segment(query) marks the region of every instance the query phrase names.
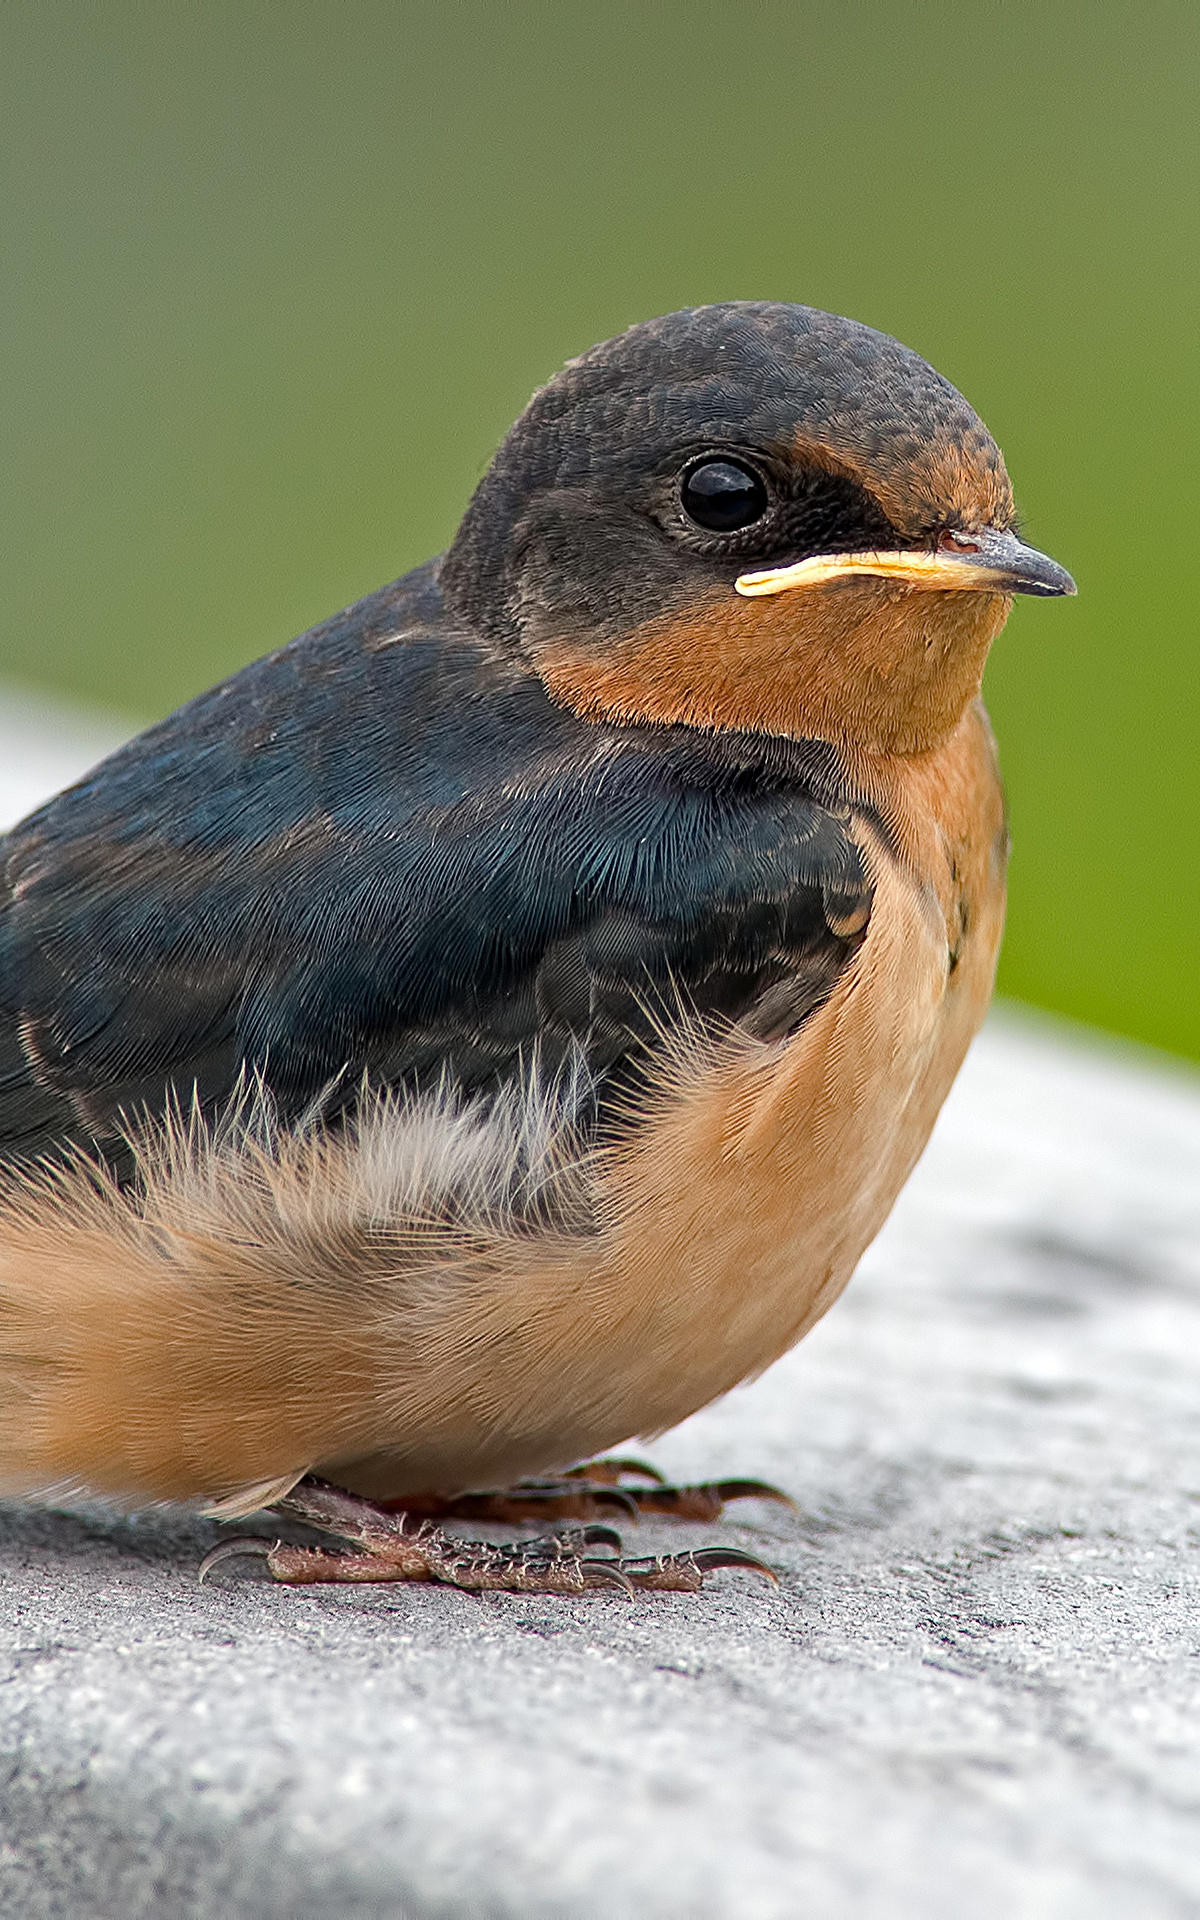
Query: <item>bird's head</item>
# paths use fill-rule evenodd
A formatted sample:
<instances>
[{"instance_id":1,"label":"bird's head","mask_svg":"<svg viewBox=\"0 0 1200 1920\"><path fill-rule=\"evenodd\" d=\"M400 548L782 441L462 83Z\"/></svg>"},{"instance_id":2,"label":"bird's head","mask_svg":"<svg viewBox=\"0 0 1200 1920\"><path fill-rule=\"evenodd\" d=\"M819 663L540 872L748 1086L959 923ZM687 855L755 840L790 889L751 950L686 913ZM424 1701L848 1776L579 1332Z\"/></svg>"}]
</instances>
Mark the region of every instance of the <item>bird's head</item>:
<instances>
[{"instance_id":1,"label":"bird's head","mask_svg":"<svg viewBox=\"0 0 1200 1920\"><path fill-rule=\"evenodd\" d=\"M523 651L555 695L586 715L760 730L871 751L922 753L947 737L978 690L988 650L1018 592L1050 596L1075 592L1069 574L1017 538L1011 487L999 449L963 396L916 354L871 328L800 306L731 302L652 320L580 356L538 393L500 447L442 564L443 591L460 618Z\"/></svg>"}]
</instances>

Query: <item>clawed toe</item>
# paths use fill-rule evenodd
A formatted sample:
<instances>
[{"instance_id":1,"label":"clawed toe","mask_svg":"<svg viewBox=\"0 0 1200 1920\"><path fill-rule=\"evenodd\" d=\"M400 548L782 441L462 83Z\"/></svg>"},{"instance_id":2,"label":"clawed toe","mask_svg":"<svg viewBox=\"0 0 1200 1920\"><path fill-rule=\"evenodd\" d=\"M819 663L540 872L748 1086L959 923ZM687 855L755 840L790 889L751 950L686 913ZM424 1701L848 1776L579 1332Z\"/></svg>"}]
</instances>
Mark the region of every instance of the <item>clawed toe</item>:
<instances>
[{"instance_id":1,"label":"clawed toe","mask_svg":"<svg viewBox=\"0 0 1200 1920\"><path fill-rule=\"evenodd\" d=\"M505 1490L444 1496L432 1493L402 1495L379 1503L380 1511L408 1515L410 1519L487 1521L512 1524L528 1521L585 1520L613 1510L635 1520L647 1512L668 1518L711 1523L720 1518L726 1505L750 1497L774 1502L795 1511L795 1503L780 1488L756 1479L731 1479L679 1486L667 1484L655 1468L637 1459L604 1457L567 1470L557 1478L525 1481Z\"/></svg>"},{"instance_id":2,"label":"clawed toe","mask_svg":"<svg viewBox=\"0 0 1200 1920\"><path fill-rule=\"evenodd\" d=\"M619 1555L622 1549L622 1536L613 1528L606 1525L591 1524L579 1530L584 1545L609 1545Z\"/></svg>"},{"instance_id":3,"label":"clawed toe","mask_svg":"<svg viewBox=\"0 0 1200 1920\"><path fill-rule=\"evenodd\" d=\"M797 1513L799 1509L795 1500L783 1490L771 1484L755 1479L734 1479L713 1483L715 1490L724 1503L745 1498L755 1498L782 1505L790 1512Z\"/></svg>"},{"instance_id":4,"label":"clawed toe","mask_svg":"<svg viewBox=\"0 0 1200 1920\"><path fill-rule=\"evenodd\" d=\"M712 1547L681 1554L620 1561L621 1569L636 1590L647 1591L695 1592L703 1589L706 1574L722 1569L739 1569L760 1574L777 1587L780 1579L774 1569L756 1557L736 1548Z\"/></svg>"},{"instance_id":5,"label":"clawed toe","mask_svg":"<svg viewBox=\"0 0 1200 1920\"><path fill-rule=\"evenodd\" d=\"M273 1580L289 1585L410 1581L449 1585L468 1592L500 1591L576 1595L598 1590L696 1592L703 1587L707 1573L726 1568L745 1569L778 1581L771 1567L736 1548L703 1548L690 1553L627 1560L621 1557L622 1536L607 1523L574 1525L550 1534L504 1544L457 1540L425 1519L412 1526L410 1516L385 1510L317 1480L305 1479L272 1509L347 1543L336 1547L299 1545L247 1536L225 1541L205 1556L198 1573L201 1582L218 1567L239 1557L262 1557ZM612 1549L611 1556L593 1553L598 1546Z\"/></svg>"},{"instance_id":6,"label":"clawed toe","mask_svg":"<svg viewBox=\"0 0 1200 1920\"><path fill-rule=\"evenodd\" d=\"M604 1511L618 1513L636 1522L639 1510L636 1491L608 1481L594 1483L573 1475L557 1480L523 1482L502 1491L443 1496L431 1493L405 1495L379 1502L381 1511L404 1514L413 1519L456 1519L512 1524L553 1520L582 1521Z\"/></svg>"},{"instance_id":7,"label":"clawed toe","mask_svg":"<svg viewBox=\"0 0 1200 1920\"><path fill-rule=\"evenodd\" d=\"M219 1566L234 1559L256 1557L269 1559L272 1549L271 1543L264 1539L251 1536L244 1536L222 1542L205 1555L197 1571L197 1583L203 1586L209 1574Z\"/></svg>"},{"instance_id":8,"label":"clawed toe","mask_svg":"<svg viewBox=\"0 0 1200 1920\"><path fill-rule=\"evenodd\" d=\"M616 1486L626 1477L641 1479L659 1485L665 1484L665 1477L653 1466L637 1458L604 1456L563 1471L562 1478L568 1480L583 1480L594 1486L607 1485Z\"/></svg>"},{"instance_id":9,"label":"clawed toe","mask_svg":"<svg viewBox=\"0 0 1200 1920\"><path fill-rule=\"evenodd\" d=\"M795 1512L795 1503L781 1490L763 1481L744 1479L675 1486L663 1483L626 1489L632 1496L639 1513L652 1513L671 1518L711 1522L720 1518L726 1505L736 1500L754 1498L776 1502Z\"/></svg>"}]
</instances>

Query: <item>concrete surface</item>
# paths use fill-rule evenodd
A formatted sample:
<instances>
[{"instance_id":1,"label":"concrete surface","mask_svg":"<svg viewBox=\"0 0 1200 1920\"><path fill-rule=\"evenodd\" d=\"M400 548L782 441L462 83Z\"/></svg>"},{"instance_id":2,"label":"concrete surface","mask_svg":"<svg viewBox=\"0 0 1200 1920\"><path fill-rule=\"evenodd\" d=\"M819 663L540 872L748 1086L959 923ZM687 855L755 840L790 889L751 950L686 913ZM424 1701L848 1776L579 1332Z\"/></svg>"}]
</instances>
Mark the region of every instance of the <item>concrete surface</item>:
<instances>
[{"instance_id":1,"label":"concrete surface","mask_svg":"<svg viewBox=\"0 0 1200 1920\"><path fill-rule=\"evenodd\" d=\"M1131 1053L1092 1051L1060 1028L996 1019L973 1054L922 1165L846 1297L803 1346L763 1378L648 1449L673 1475L762 1474L792 1491L801 1513L747 1505L726 1525L685 1534L751 1546L781 1569L779 1591L727 1572L704 1595L562 1601L396 1588L285 1591L250 1578L197 1589L194 1568L219 1529L187 1517L0 1508L0 1913L6 1916L258 1916L717 1917L839 1920L1200 1915L1200 1081ZM664 1546L682 1530L642 1526L637 1549Z\"/></svg>"}]
</instances>

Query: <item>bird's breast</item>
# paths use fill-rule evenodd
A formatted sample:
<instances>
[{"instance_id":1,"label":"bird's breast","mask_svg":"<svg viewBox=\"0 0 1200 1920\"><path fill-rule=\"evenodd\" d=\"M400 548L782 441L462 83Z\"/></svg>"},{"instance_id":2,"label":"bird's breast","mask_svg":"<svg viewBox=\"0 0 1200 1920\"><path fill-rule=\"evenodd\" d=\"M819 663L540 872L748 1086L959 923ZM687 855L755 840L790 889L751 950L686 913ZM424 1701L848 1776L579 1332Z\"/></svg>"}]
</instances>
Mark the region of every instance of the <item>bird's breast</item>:
<instances>
[{"instance_id":1,"label":"bird's breast","mask_svg":"<svg viewBox=\"0 0 1200 1920\"><path fill-rule=\"evenodd\" d=\"M800 1338L836 1299L890 1210L919 1155L991 998L1004 913L1007 829L992 737L982 707L973 707L944 751L881 778L878 797L885 833L863 823L861 831L875 890L868 934L825 1005L783 1044L737 1048L683 1066L674 1095L648 1125L617 1174L627 1237L621 1271L640 1270L657 1303L660 1354L670 1359L646 1399L657 1398L656 1412L641 1427L664 1427L766 1365Z\"/></svg>"},{"instance_id":2,"label":"bird's breast","mask_svg":"<svg viewBox=\"0 0 1200 1920\"><path fill-rule=\"evenodd\" d=\"M1003 802L986 715L973 708L938 761L881 772L876 797L881 828L862 816L860 830L875 889L868 932L823 1005L789 1038L669 1042L658 1089L635 1127L600 1157L595 1177L595 1231L574 1241L534 1244L474 1304L462 1332L443 1324L426 1350L441 1349L447 1418L437 1417L441 1388L426 1370L420 1390L423 1444L349 1476L368 1493L381 1487L496 1485L668 1427L766 1366L800 1338L837 1298L887 1215L924 1145L990 998L1003 915L1006 842Z\"/></svg>"}]
</instances>

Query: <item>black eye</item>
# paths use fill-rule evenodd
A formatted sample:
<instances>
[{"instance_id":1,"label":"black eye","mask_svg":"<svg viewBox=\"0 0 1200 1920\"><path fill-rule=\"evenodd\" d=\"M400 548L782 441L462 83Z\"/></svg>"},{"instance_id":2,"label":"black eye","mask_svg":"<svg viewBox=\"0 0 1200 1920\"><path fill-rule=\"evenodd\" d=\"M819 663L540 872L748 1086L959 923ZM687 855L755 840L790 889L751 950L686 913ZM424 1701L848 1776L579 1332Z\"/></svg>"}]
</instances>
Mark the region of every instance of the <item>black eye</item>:
<instances>
[{"instance_id":1,"label":"black eye","mask_svg":"<svg viewBox=\"0 0 1200 1920\"><path fill-rule=\"evenodd\" d=\"M754 471L731 460L708 460L692 468L684 477L681 494L682 504L689 517L700 526L712 532L725 533L748 527L761 518L768 508L768 495L763 481Z\"/></svg>"}]
</instances>

